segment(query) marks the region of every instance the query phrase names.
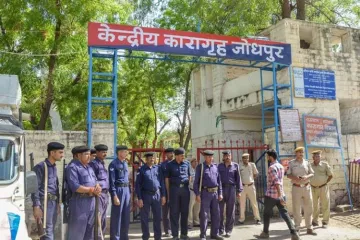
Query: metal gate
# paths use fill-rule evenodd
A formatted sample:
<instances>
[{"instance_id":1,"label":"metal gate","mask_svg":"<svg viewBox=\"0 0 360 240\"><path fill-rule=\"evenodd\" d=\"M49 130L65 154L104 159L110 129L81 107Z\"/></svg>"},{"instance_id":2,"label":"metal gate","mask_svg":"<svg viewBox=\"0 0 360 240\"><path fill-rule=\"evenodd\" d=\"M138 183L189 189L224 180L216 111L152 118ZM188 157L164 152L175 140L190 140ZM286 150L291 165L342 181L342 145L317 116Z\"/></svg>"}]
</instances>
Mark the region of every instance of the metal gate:
<instances>
[{"instance_id":1,"label":"metal gate","mask_svg":"<svg viewBox=\"0 0 360 240\"><path fill-rule=\"evenodd\" d=\"M232 155L232 161L241 164L241 157L243 153L249 153L250 157L249 161L255 163L259 173L257 179L255 179L255 183L258 205L261 214L263 210L264 197L266 189L266 174L265 157L265 153L269 146L263 144L259 141L253 140L254 141L236 140L222 141L218 140L216 144L213 140L205 141L205 147L197 148L197 158L198 162L202 162L203 158L201 153L205 150L211 150L215 152L214 157L214 162L220 163L222 158L222 150L230 150ZM246 200L246 216L251 216L253 215L249 200ZM236 215L240 215L240 208L238 200L236 206Z\"/></svg>"},{"instance_id":2,"label":"metal gate","mask_svg":"<svg viewBox=\"0 0 360 240\"><path fill-rule=\"evenodd\" d=\"M350 171L349 177L350 189L351 197L353 201L354 204L360 205L360 160L355 160L349 163L349 173Z\"/></svg>"},{"instance_id":3,"label":"metal gate","mask_svg":"<svg viewBox=\"0 0 360 240\"><path fill-rule=\"evenodd\" d=\"M140 220L140 211L137 205L134 200L135 194L135 187L136 175L140 167L145 163L143 155L147 152L154 152L156 153L156 157L157 163L160 163L165 160L165 155L164 150L163 143L161 142L159 147L154 147L157 143L153 142L153 147L151 148L150 148L148 143L146 140L145 144L145 148L135 148L129 149L129 152L131 156L130 161L130 162L132 166L131 180L130 181L132 186L131 197L131 207L132 215L131 222L139 222ZM150 210L149 220L153 221L152 220L152 213ZM139 144L140 146L143 144Z\"/></svg>"}]
</instances>

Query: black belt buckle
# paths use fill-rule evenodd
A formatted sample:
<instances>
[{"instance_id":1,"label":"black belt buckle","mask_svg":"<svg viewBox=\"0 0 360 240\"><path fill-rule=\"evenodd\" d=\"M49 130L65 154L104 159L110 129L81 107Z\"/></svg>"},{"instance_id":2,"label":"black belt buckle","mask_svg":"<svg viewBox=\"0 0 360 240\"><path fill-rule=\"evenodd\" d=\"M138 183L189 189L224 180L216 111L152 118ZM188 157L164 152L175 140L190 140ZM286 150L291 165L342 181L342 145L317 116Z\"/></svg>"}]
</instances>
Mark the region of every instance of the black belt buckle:
<instances>
[{"instance_id":1,"label":"black belt buckle","mask_svg":"<svg viewBox=\"0 0 360 240\"><path fill-rule=\"evenodd\" d=\"M109 192L108 189L103 189L102 192L103 193L107 194Z\"/></svg>"}]
</instances>

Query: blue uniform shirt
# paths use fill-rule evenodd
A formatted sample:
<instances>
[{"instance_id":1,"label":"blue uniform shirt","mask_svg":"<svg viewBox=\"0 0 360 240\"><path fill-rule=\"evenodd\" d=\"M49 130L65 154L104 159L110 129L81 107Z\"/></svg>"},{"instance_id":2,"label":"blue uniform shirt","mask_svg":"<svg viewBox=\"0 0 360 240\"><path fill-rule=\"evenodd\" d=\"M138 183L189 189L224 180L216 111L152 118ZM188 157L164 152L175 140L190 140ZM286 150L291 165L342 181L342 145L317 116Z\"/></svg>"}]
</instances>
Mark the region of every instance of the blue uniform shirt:
<instances>
[{"instance_id":1,"label":"blue uniform shirt","mask_svg":"<svg viewBox=\"0 0 360 240\"><path fill-rule=\"evenodd\" d=\"M41 162L34 167L33 171L36 173L38 182L38 188L36 192L31 195L32 200L33 202L33 206L40 206L41 202L44 198L45 177L45 173L44 164L47 164L48 170L48 193L50 193L57 196L58 200L57 200L59 203L59 184L57 175L57 171L56 164L52 165L48 159L45 159L45 161Z\"/></svg>"},{"instance_id":2,"label":"blue uniform shirt","mask_svg":"<svg viewBox=\"0 0 360 240\"><path fill-rule=\"evenodd\" d=\"M225 164L226 163L220 163L218 166L219 174L220 172L221 181L223 185L227 184L236 186L236 190L238 193L242 192L243 188L241 180L239 171L239 167L237 163L231 162L231 163L227 168Z\"/></svg>"},{"instance_id":3,"label":"blue uniform shirt","mask_svg":"<svg viewBox=\"0 0 360 240\"><path fill-rule=\"evenodd\" d=\"M112 197L116 195L116 185L119 184L128 184L129 182L129 176L128 165L126 161L124 160L122 161L117 158L110 163L109 168L109 191Z\"/></svg>"},{"instance_id":4,"label":"blue uniform shirt","mask_svg":"<svg viewBox=\"0 0 360 240\"><path fill-rule=\"evenodd\" d=\"M138 199L142 199L142 191L146 191L153 192L160 190L161 197L165 196L165 187L164 180L161 167L160 165L154 165L150 168L147 164L144 164L140 169L137 175L135 189L136 194L138 198Z\"/></svg>"},{"instance_id":5,"label":"blue uniform shirt","mask_svg":"<svg viewBox=\"0 0 360 240\"><path fill-rule=\"evenodd\" d=\"M165 177L168 178L169 178L170 185L174 185L177 186L181 184L187 184L189 183L190 171L190 164L188 161L184 161L179 164L178 164L175 159L167 164L167 168Z\"/></svg>"},{"instance_id":6,"label":"blue uniform shirt","mask_svg":"<svg viewBox=\"0 0 360 240\"><path fill-rule=\"evenodd\" d=\"M93 170L90 166L84 166L79 160L75 160L71 164L70 163L66 169L66 177L67 183L72 193L75 193L77 189L81 186L90 187L94 187L97 183L95 174Z\"/></svg>"},{"instance_id":7,"label":"blue uniform shirt","mask_svg":"<svg viewBox=\"0 0 360 240\"><path fill-rule=\"evenodd\" d=\"M103 191L104 190L108 190L109 188L109 183L108 172L105 166L104 161L100 161L102 160L96 158L96 159L89 163L89 166L93 168L99 184Z\"/></svg>"},{"instance_id":8,"label":"blue uniform shirt","mask_svg":"<svg viewBox=\"0 0 360 240\"><path fill-rule=\"evenodd\" d=\"M197 166L195 175L194 188L194 192L197 196L200 195L200 185L201 169L203 166L202 186L202 188L207 187L207 188L211 188L218 187L218 194L222 196L222 188L220 176L217 164L213 163L209 165L202 163Z\"/></svg>"}]
</instances>

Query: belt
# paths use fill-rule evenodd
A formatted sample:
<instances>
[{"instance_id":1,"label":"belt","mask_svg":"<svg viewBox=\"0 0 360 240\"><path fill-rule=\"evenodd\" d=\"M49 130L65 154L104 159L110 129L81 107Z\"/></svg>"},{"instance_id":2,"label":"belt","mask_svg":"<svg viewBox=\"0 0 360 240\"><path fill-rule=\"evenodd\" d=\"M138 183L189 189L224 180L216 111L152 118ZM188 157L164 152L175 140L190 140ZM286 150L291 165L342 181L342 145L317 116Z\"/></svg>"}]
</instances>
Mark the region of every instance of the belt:
<instances>
[{"instance_id":1,"label":"belt","mask_svg":"<svg viewBox=\"0 0 360 240\"><path fill-rule=\"evenodd\" d=\"M243 186L250 186L254 184L253 182L249 184L243 184Z\"/></svg>"},{"instance_id":2,"label":"belt","mask_svg":"<svg viewBox=\"0 0 360 240\"><path fill-rule=\"evenodd\" d=\"M50 201L48 200L53 201L57 201L58 198L57 195L49 193L47 193L47 200ZM44 200L43 198L42 201Z\"/></svg>"},{"instance_id":3,"label":"belt","mask_svg":"<svg viewBox=\"0 0 360 240\"><path fill-rule=\"evenodd\" d=\"M203 189L204 189L208 192L213 193L218 191L218 187L211 187L213 188L207 187L203 187Z\"/></svg>"},{"instance_id":4,"label":"belt","mask_svg":"<svg viewBox=\"0 0 360 240\"><path fill-rule=\"evenodd\" d=\"M321 188L327 185L327 183L324 184L319 186L315 186L311 185L312 188Z\"/></svg>"},{"instance_id":5,"label":"belt","mask_svg":"<svg viewBox=\"0 0 360 240\"><path fill-rule=\"evenodd\" d=\"M236 185L234 184L222 184L223 187L234 187Z\"/></svg>"},{"instance_id":6,"label":"belt","mask_svg":"<svg viewBox=\"0 0 360 240\"><path fill-rule=\"evenodd\" d=\"M107 189L102 189L102 193L108 194L107 193L110 191Z\"/></svg>"},{"instance_id":7,"label":"belt","mask_svg":"<svg viewBox=\"0 0 360 240\"><path fill-rule=\"evenodd\" d=\"M150 195L154 195L158 193L159 191L160 190L152 191L142 189L142 193L143 192Z\"/></svg>"},{"instance_id":8,"label":"belt","mask_svg":"<svg viewBox=\"0 0 360 240\"><path fill-rule=\"evenodd\" d=\"M307 187L305 186L309 185L309 183L303 184L297 184L293 183L293 186L300 187Z\"/></svg>"},{"instance_id":9,"label":"belt","mask_svg":"<svg viewBox=\"0 0 360 240\"><path fill-rule=\"evenodd\" d=\"M73 197L86 198L90 198L95 196L90 195L87 193L73 193L72 196Z\"/></svg>"},{"instance_id":10,"label":"belt","mask_svg":"<svg viewBox=\"0 0 360 240\"><path fill-rule=\"evenodd\" d=\"M189 190L194 191L193 188L189 188Z\"/></svg>"},{"instance_id":11,"label":"belt","mask_svg":"<svg viewBox=\"0 0 360 240\"><path fill-rule=\"evenodd\" d=\"M129 183L115 183L115 186L118 187L129 187L130 186Z\"/></svg>"},{"instance_id":12,"label":"belt","mask_svg":"<svg viewBox=\"0 0 360 240\"><path fill-rule=\"evenodd\" d=\"M181 188L186 187L190 184L186 183L182 183L184 184L171 184L171 186L180 187Z\"/></svg>"}]
</instances>

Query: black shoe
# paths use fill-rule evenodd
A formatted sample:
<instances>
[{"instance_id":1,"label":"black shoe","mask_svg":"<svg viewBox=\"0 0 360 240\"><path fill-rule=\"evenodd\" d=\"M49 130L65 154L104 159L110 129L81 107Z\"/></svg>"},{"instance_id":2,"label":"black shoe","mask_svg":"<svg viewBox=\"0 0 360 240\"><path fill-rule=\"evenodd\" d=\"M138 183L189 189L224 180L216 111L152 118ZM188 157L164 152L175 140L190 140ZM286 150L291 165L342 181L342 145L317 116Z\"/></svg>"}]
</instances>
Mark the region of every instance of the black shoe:
<instances>
[{"instance_id":1,"label":"black shoe","mask_svg":"<svg viewBox=\"0 0 360 240\"><path fill-rule=\"evenodd\" d=\"M164 233L164 237L171 237L171 234L169 233Z\"/></svg>"},{"instance_id":2,"label":"black shoe","mask_svg":"<svg viewBox=\"0 0 360 240\"><path fill-rule=\"evenodd\" d=\"M231 232L229 232L225 234L226 239L227 238L230 238L231 236Z\"/></svg>"},{"instance_id":3,"label":"black shoe","mask_svg":"<svg viewBox=\"0 0 360 240\"><path fill-rule=\"evenodd\" d=\"M223 240L224 238L218 235L216 236L211 236L211 239L219 240Z\"/></svg>"},{"instance_id":4,"label":"black shoe","mask_svg":"<svg viewBox=\"0 0 360 240\"><path fill-rule=\"evenodd\" d=\"M186 235L181 235L180 238L182 240L188 240L190 238Z\"/></svg>"},{"instance_id":5,"label":"black shoe","mask_svg":"<svg viewBox=\"0 0 360 240\"><path fill-rule=\"evenodd\" d=\"M179 240L179 238L177 237L172 237L172 240Z\"/></svg>"},{"instance_id":6,"label":"black shoe","mask_svg":"<svg viewBox=\"0 0 360 240\"><path fill-rule=\"evenodd\" d=\"M314 226L319 226L319 224L318 223L313 221L312 224L312 226L316 227Z\"/></svg>"},{"instance_id":7,"label":"black shoe","mask_svg":"<svg viewBox=\"0 0 360 240\"><path fill-rule=\"evenodd\" d=\"M245 222L238 221L239 226L240 225L243 225L244 223Z\"/></svg>"}]
</instances>

